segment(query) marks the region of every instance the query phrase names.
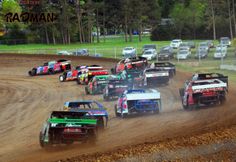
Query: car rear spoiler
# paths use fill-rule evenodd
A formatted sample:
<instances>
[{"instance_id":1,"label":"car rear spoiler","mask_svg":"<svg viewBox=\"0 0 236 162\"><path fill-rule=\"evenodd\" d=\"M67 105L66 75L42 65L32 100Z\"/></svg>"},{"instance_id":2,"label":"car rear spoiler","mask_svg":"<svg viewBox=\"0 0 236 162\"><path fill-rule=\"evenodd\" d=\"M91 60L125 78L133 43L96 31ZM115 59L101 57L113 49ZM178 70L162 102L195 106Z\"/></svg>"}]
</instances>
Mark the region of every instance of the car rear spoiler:
<instances>
[{"instance_id":1,"label":"car rear spoiler","mask_svg":"<svg viewBox=\"0 0 236 162\"><path fill-rule=\"evenodd\" d=\"M52 124L71 124L73 123L75 125L95 125L97 124L97 120L95 119L82 119L66 118L51 118L47 120L49 121L48 122Z\"/></svg>"},{"instance_id":2,"label":"car rear spoiler","mask_svg":"<svg viewBox=\"0 0 236 162\"><path fill-rule=\"evenodd\" d=\"M71 111L70 112L86 113L85 114L85 116L88 117L94 117L95 119L101 117L105 117L106 119L106 124L107 126L108 118L108 114L106 110L86 110L74 108L73 110L73 108L69 110Z\"/></svg>"},{"instance_id":3,"label":"car rear spoiler","mask_svg":"<svg viewBox=\"0 0 236 162\"><path fill-rule=\"evenodd\" d=\"M77 112L63 111L52 111L50 118L81 118L85 116L86 116L86 112Z\"/></svg>"}]
</instances>

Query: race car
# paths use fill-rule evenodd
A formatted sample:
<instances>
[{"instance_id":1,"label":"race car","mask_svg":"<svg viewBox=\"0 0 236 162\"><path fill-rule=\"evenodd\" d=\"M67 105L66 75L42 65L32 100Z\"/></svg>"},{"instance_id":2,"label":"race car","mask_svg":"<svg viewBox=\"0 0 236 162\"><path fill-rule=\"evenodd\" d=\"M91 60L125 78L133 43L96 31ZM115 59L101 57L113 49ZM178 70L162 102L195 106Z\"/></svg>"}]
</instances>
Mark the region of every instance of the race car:
<instances>
[{"instance_id":1,"label":"race car","mask_svg":"<svg viewBox=\"0 0 236 162\"><path fill-rule=\"evenodd\" d=\"M193 80L185 82L184 88L181 88L179 91L181 97L182 103L184 109L190 109L197 108L203 106L218 104L222 104L225 100L226 98L227 88L227 84L222 81L218 79L207 79L203 80L197 80L193 81Z\"/></svg>"},{"instance_id":2,"label":"race car","mask_svg":"<svg viewBox=\"0 0 236 162\"><path fill-rule=\"evenodd\" d=\"M92 116L97 119L97 124L98 128L103 128L107 125L108 119L108 113L102 104L96 101L90 100L80 100L76 101L72 101L66 102L65 101L63 109L64 111L77 112L87 112L86 116Z\"/></svg>"},{"instance_id":3,"label":"race car","mask_svg":"<svg viewBox=\"0 0 236 162\"><path fill-rule=\"evenodd\" d=\"M90 65L92 66L88 66L85 71L83 71L81 75L78 75L77 79L77 83L80 84L88 84L88 82L95 76L102 75L106 75L110 74L107 72L109 71L105 69L101 66L97 65Z\"/></svg>"},{"instance_id":4,"label":"race car","mask_svg":"<svg viewBox=\"0 0 236 162\"><path fill-rule=\"evenodd\" d=\"M226 83L227 85L227 91L228 89L228 76L224 76L223 74L217 73L197 73L193 75L192 78L193 81L198 80L214 79L218 79Z\"/></svg>"},{"instance_id":5,"label":"race car","mask_svg":"<svg viewBox=\"0 0 236 162\"><path fill-rule=\"evenodd\" d=\"M169 71L169 74L170 78L174 77L175 73L176 75L176 70L175 65L169 62L155 62L151 64L150 67L151 68L153 68L161 70L165 70Z\"/></svg>"},{"instance_id":6,"label":"race car","mask_svg":"<svg viewBox=\"0 0 236 162\"><path fill-rule=\"evenodd\" d=\"M86 70L87 66L76 66L76 67L75 69L63 72L63 74L59 76L59 80L60 82L69 81L73 81L77 80L77 76L81 74L83 71L84 70Z\"/></svg>"},{"instance_id":7,"label":"race car","mask_svg":"<svg viewBox=\"0 0 236 162\"><path fill-rule=\"evenodd\" d=\"M112 74L116 74L121 72L126 69L138 69L143 70L146 66L147 68L148 63L147 59L144 57L138 57L134 58L128 58L120 60L115 67L116 68L112 68L111 71Z\"/></svg>"},{"instance_id":8,"label":"race car","mask_svg":"<svg viewBox=\"0 0 236 162\"><path fill-rule=\"evenodd\" d=\"M131 90L128 90L124 91L118 99L117 103L115 106L115 115L123 118L127 116L128 115L135 113L143 113L148 112L159 113L161 109L161 96L159 91L152 89L135 89Z\"/></svg>"},{"instance_id":9,"label":"race car","mask_svg":"<svg viewBox=\"0 0 236 162\"><path fill-rule=\"evenodd\" d=\"M108 82L108 80L110 76L111 75L97 75L99 76L94 76L93 79L90 80L88 84L88 85L85 86L85 93L88 94L93 94L91 95L103 93L103 89L104 89Z\"/></svg>"},{"instance_id":10,"label":"race car","mask_svg":"<svg viewBox=\"0 0 236 162\"><path fill-rule=\"evenodd\" d=\"M109 79L109 80L104 90L103 95L103 99L107 101L115 97L117 97L121 95L127 88L128 90L128 84L126 80L123 80L118 77L119 78L115 78Z\"/></svg>"},{"instance_id":11,"label":"race car","mask_svg":"<svg viewBox=\"0 0 236 162\"><path fill-rule=\"evenodd\" d=\"M147 68L144 70L143 81L143 85L146 86L153 86L159 84L168 84L169 82L169 72L166 70L159 69L153 68Z\"/></svg>"},{"instance_id":12,"label":"race car","mask_svg":"<svg viewBox=\"0 0 236 162\"><path fill-rule=\"evenodd\" d=\"M45 147L50 146L54 144L71 144L76 141L93 143L93 145L96 141L97 135L97 119L92 116L87 115L86 116L87 112L80 112L58 111L52 111L49 117L43 125L39 135L39 142L41 147Z\"/></svg>"},{"instance_id":13,"label":"race car","mask_svg":"<svg viewBox=\"0 0 236 162\"><path fill-rule=\"evenodd\" d=\"M45 63L44 64L43 66L39 66L32 68L33 69L28 72L28 74L31 76L47 74L54 74L60 72L67 71L65 70L70 70L71 68L71 61L61 59L61 60L54 61L50 61Z\"/></svg>"},{"instance_id":14,"label":"race car","mask_svg":"<svg viewBox=\"0 0 236 162\"><path fill-rule=\"evenodd\" d=\"M138 69L125 69L127 70L123 70L121 73L117 74L117 77L123 80L125 80L130 88L137 87L138 87L142 86L143 82L142 77L143 79L143 71Z\"/></svg>"}]
</instances>

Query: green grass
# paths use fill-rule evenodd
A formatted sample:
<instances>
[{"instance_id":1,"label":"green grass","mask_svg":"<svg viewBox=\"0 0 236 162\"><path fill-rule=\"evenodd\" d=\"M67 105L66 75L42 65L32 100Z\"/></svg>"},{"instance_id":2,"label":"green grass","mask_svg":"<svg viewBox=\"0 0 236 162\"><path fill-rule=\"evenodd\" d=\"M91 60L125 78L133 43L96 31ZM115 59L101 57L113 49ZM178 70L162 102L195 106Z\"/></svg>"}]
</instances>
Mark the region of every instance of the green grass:
<instances>
[{"instance_id":1,"label":"green grass","mask_svg":"<svg viewBox=\"0 0 236 162\"><path fill-rule=\"evenodd\" d=\"M124 36L120 35L120 36L111 37L107 38L104 42L102 35L101 38L100 43L92 43L90 44L86 43L82 44L78 43L73 43L69 45L65 45L61 44L54 45L50 44L51 45L43 44L36 44L14 45L0 45L0 53L18 53L39 54L55 54L59 51L61 50L74 51L74 50L84 48L89 49L90 53L90 54L99 53L103 54L104 57L121 57L122 50L124 47L131 46L135 47L138 51L138 53L142 53L142 46L145 44L156 44L159 48L170 44L170 41L151 41L149 37L150 36L144 36L142 42L139 42L138 37L139 36L133 36L133 42L125 42L124 40ZM197 40L194 42L198 43L202 40Z\"/></svg>"},{"instance_id":2,"label":"green grass","mask_svg":"<svg viewBox=\"0 0 236 162\"><path fill-rule=\"evenodd\" d=\"M103 57L119 58L123 56L121 56L122 50L124 47L131 46L137 48L139 54L141 54L143 44L156 44L159 49L164 46L170 44L170 41L151 41L149 36L144 36L142 42L138 42L138 36L133 36L133 42L124 42L124 36L109 37L104 41L102 35L101 38L100 43L92 43L90 44L86 43L82 44L78 43L73 43L69 45L58 44L56 45L37 44L15 45L0 45L0 53L17 53L40 54L55 54L61 50L73 51L73 50L85 48L89 49L90 54L99 53L103 54ZM184 71L193 72L219 72L229 76L231 81L236 82L236 72L229 71L225 70L220 70L219 67L221 63L221 60L213 60L213 56L215 48L211 49L207 59L202 59L199 63L198 60L193 58L197 48L192 50L192 58L187 60L178 62L177 60L171 60L176 64L177 68ZM228 48L228 57L224 61L225 64L232 64L236 65L236 58L234 54L234 48ZM200 42L205 40L195 40L196 46ZM218 42L216 41L213 43L218 44ZM175 50L175 54L178 52Z\"/></svg>"},{"instance_id":3,"label":"green grass","mask_svg":"<svg viewBox=\"0 0 236 162\"><path fill-rule=\"evenodd\" d=\"M220 62L214 61L207 61L207 60L199 63L195 62L190 62L180 63L176 62L176 67L182 71L184 71L194 73L214 72L222 73L223 74L229 77L230 83L236 84L236 73L235 71L223 70L220 69ZM229 64L232 62L230 61L225 61L225 64ZM236 61L235 62L236 64Z\"/></svg>"}]
</instances>

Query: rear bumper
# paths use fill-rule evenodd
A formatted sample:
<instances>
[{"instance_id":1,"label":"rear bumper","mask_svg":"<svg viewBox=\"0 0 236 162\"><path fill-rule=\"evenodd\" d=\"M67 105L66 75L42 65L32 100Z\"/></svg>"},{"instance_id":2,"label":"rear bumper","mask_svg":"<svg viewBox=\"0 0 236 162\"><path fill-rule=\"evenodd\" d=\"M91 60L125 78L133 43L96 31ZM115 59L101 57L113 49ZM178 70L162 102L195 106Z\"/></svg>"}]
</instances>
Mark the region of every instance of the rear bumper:
<instances>
[{"instance_id":1,"label":"rear bumper","mask_svg":"<svg viewBox=\"0 0 236 162\"><path fill-rule=\"evenodd\" d=\"M127 89L109 89L107 96L119 96Z\"/></svg>"},{"instance_id":2,"label":"rear bumper","mask_svg":"<svg viewBox=\"0 0 236 162\"><path fill-rule=\"evenodd\" d=\"M162 84L170 82L169 81L169 77L167 76L162 76L158 77L153 77L147 78L146 84L149 85Z\"/></svg>"}]
</instances>

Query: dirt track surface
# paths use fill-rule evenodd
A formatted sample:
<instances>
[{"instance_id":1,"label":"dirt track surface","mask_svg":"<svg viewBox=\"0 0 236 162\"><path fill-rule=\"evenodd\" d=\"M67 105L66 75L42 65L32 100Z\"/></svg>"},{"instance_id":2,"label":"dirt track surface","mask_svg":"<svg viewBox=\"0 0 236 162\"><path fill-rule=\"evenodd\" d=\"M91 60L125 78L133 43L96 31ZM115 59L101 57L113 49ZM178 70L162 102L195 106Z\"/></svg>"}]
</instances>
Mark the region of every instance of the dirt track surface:
<instances>
[{"instance_id":1,"label":"dirt track surface","mask_svg":"<svg viewBox=\"0 0 236 162\"><path fill-rule=\"evenodd\" d=\"M236 124L236 116L235 105L236 90L235 86L231 84L229 93L227 97L227 102L222 106L194 111L184 111L181 106L178 90L183 84L183 82L191 75L179 72L167 87L159 87L163 101L163 105L162 112L158 115L147 115L132 117L125 119L114 118L114 107L115 101L107 102L103 102L102 95L92 96L86 96L84 90L84 86L79 86L74 82L59 83L58 78L59 74L51 76L44 76L30 77L26 74L33 66L40 65L44 62L53 59L58 59L60 56L49 56L41 55L37 56L25 55L14 55L0 55L0 145L0 161L53 161L89 153L104 152L128 145L132 145L147 142L157 141L166 139L193 135L211 131L223 127L227 127ZM96 146L92 146L77 144L67 147L62 146L51 150L47 150L41 149L38 143L38 138L39 132L43 123L47 118L51 110L61 110L64 102L79 99L93 99L102 102L108 109L110 119L106 130L100 134ZM73 65L82 64L100 64L109 69L115 65L115 60L70 57L65 57L72 60Z\"/></svg>"}]
</instances>

